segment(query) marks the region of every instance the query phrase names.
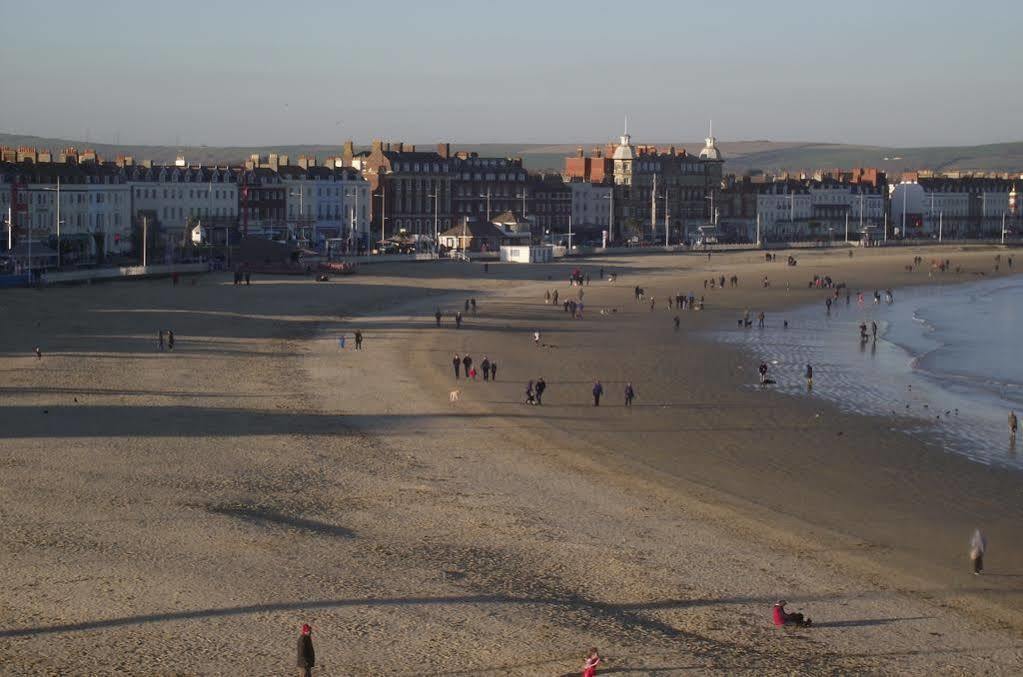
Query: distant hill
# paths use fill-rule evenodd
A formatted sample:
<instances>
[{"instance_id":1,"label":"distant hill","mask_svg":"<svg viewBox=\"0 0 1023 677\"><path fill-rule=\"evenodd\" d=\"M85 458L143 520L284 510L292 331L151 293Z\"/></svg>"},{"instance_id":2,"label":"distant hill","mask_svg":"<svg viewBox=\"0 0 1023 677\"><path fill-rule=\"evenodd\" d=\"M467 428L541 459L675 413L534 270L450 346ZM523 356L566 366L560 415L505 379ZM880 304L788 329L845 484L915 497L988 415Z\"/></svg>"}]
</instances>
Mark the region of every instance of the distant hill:
<instances>
[{"instance_id":1,"label":"distant hill","mask_svg":"<svg viewBox=\"0 0 1023 677\"><path fill-rule=\"evenodd\" d=\"M718 143L726 159L726 173L742 173L754 169L771 172L809 170L827 168L879 167L893 174L906 170L929 169L938 171L963 170L1023 172L1023 142L968 146L901 148L803 142L777 142L758 140ZM240 164L253 153L265 154L272 152L289 155L293 160L300 155L314 155L321 159L342 153L342 145L245 146L241 147L118 145L0 133L0 144L15 147L24 145L50 149L56 153L64 147L93 148L105 158L112 158L119 154L131 155L138 161L149 159L161 163L171 163L180 154L190 163L215 164ZM562 170L565 158L575 154L580 146L587 152L603 143L564 144L532 144L492 143L469 145L452 145L453 150L477 151L484 156L522 157L524 164L532 170ZM681 147L695 153L703 146L702 142L660 142L652 145ZM435 144L416 144L419 149L433 148Z\"/></svg>"}]
</instances>

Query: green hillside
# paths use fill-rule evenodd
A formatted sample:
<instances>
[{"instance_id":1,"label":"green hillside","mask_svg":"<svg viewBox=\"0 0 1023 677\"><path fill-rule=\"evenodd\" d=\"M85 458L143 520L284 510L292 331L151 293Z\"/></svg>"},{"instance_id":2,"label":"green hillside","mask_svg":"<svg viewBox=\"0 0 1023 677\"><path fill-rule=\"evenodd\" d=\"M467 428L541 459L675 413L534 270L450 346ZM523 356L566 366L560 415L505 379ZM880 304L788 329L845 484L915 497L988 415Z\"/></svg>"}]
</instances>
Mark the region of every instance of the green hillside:
<instances>
[{"instance_id":1,"label":"green hillside","mask_svg":"<svg viewBox=\"0 0 1023 677\"><path fill-rule=\"evenodd\" d=\"M818 143L756 141L721 142L719 146L726 159L726 172L741 173L754 169L771 172L808 170L828 168L877 167L892 173L914 169L997 171L1023 171L1023 142L968 146L901 148ZM0 144L14 147L25 145L57 151L66 146L95 148L103 157L112 158L118 154L132 155L136 160L149 159L159 163L170 163L181 154L190 163L215 164L239 164L254 153L265 154L272 152L289 155L293 160L300 155L315 155L320 159L343 152L341 144L242 147L118 145L0 133ZM493 143L469 145L453 144L453 150L475 151L485 156L520 156L527 167L534 170L562 170L565 158L575 154L580 146L587 152L600 143L564 144L531 144ZM651 144L661 146L673 145L697 153L703 142L669 142ZM434 143L416 144L419 149L434 148Z\"/></svg>"}]
</instances>

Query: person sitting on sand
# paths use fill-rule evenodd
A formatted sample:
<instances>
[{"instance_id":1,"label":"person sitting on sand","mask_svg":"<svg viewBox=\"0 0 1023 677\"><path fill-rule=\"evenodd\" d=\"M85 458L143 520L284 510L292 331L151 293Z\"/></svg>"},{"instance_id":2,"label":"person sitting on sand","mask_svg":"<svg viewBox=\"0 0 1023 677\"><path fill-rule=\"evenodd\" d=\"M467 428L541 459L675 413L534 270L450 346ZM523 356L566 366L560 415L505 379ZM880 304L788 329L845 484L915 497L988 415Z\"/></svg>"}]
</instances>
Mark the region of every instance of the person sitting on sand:
<instances>
[{"instance_id":1,"label":"person sitting on sand","mask_svg":"<svg viewBox=\"0 0 1023 677\"><path fill-rule=\"evenodd\" d=\"M812 620L797 612L787 612L785 608L787 600L778 600L773 607L773 621L775 626L792 626L807 627L812 624Z\"/></svg>"},{"instance_id":2,"label":"person sitting on sand","mask_svg":"<svg viewBox=\"0 0 1023 677\"><path fill-rule=\"evenodd\" d=\"M594 647L589 650L585 660L582 673L582 677L595 677L597 667L602 661L597 649Z\"/></svg>"}]
</instances>

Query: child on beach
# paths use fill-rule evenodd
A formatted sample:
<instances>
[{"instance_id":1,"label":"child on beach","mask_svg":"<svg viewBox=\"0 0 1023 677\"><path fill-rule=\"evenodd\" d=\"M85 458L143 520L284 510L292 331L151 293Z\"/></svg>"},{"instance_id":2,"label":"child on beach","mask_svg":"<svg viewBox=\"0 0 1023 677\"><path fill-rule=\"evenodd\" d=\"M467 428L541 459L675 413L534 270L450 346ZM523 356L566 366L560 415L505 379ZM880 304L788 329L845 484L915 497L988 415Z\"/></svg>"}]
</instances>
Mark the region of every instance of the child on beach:
<instances>
[{"instance_id":1,"label":"child on beach","mask_svg":"<svg viewBox=\"0 0 1023 677\"><path fill-rule=\"evenodd\" d=\"M585 660L582 673L582 677L595 677L597 666L603 661L599 655L597 648L591 648L588 653Z\"/></svg>"},{"instance_id":2,"label":"child on beach","mask_svg":"<svg viewBox=\"0 0 1023 677\"><path fill-rule=\"evenodd\" d=\"M983 560L986 549L986 539L978 527L975 531L971 539L970 548L970 556L973 567L973 571L974 575L980 575L983 570Z\"/></svg>"}]
</instances>

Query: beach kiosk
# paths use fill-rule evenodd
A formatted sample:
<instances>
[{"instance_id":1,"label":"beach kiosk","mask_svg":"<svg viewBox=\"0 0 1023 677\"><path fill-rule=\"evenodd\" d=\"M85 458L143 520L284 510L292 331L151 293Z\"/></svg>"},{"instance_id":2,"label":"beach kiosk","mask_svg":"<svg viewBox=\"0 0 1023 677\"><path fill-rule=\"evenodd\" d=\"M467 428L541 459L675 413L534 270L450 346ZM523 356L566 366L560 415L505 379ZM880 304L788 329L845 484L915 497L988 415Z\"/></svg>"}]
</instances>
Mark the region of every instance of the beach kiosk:
<instances>
[{"instance_id":1,"label":"beach kiosk","mask_svg":"<svg viewBox=\"0 0 1023 677\"><path fill-rule=\"evenodd\" d=\"M500 259L502 262L523 263L545 263L550 262L553 258L553 247L544 245L505 245L500 247Z\"/></svg>"}]
</instances>

